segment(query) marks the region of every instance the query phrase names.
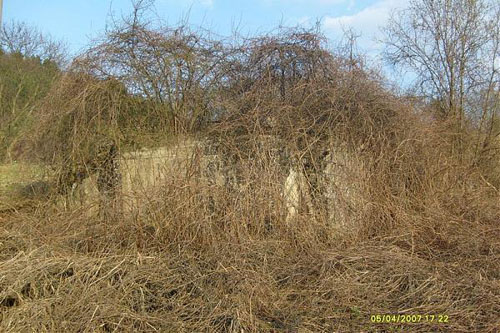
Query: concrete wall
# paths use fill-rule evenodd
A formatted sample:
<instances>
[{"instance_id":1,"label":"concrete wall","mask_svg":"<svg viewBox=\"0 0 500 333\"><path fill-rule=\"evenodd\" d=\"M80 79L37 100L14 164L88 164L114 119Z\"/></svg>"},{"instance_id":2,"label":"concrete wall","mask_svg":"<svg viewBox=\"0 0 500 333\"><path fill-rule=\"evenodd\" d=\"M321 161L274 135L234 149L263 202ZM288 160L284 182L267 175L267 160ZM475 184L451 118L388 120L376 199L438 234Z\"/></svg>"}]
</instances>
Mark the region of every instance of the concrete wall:
<instances>
[{"instance_id":1,"label":"concrete wall","mask_svg":"<svg viewBox=\"0 0 500 333\"><path fill-rule=\"evenodd\" d=\"M147 149L122 154L120 162L121 168L123 209L140 206L142 200L154 194L154 189L163 184L167 178L178 177L182 178L187 172L195 172L199 182L203 185L231 186L238 187L234 182L234 174L230 166L224 165L216 155L206 155L204 143L192 141L189 141L169 147L162 147L154 149ZM363 181L366 177L363 165L356 154L340 149L336 151L331 151L327 158L327 164L319 178L323 185L327 209L326 215L331 222L342 226L347 225L363 210L364 202L364 197ZM302 211L313 212L314 208L311 197L309 185L305 176L298 167L290 167L287 178L282 180L283 186L282 193L287 221L291 221ZM96 201L99 197L96 181L96 175L84 180L83 189L85 202Z\"/></svg>"},{"instance_id":2,"label":"concrete wall","mask_svg":"<svg viewBox=\"0 0 500 333\"><path fill-rule=\"evenodd\" d=\"M366 193L365 182L367 178L365 165L356 152L350 152L344 148L330 151L326 159L326 166L319 176L326 207L321 207L318 209L325 209L325 214L330 222L340 226L344 226L351 225L362 213L365 208ZM306 211L313 214L318 213L314 211L318 206L312 202L311 190L309 182L299 166L291 167L284 184L283 194L287 211L287 221L291 221L298 215L300 211Z\"/></svg>"},{"instance_id":3,"label":"concrete wall","mask_svg":"<svg viewBox=\"0 0 500 333\"><path fill-rule=\"evenodd\" d=\"M223 186L227 178L220 172L215 171L219 164L216 156L204 154L205 148L204 143L190 140L166 147L162 147L151 149L143 149L138 151L122 153L120 160L121 186L121 201L125 210L139 206L155 195L155 191L164 184L167 179L171 180L177 178L181 179L191 173L206 185L213 184ZM76 190L74 201L84 204L97 205L99 201L99 193L97 185L97 174L84 180L81 189Z\"/></svg>"}]
</instances>

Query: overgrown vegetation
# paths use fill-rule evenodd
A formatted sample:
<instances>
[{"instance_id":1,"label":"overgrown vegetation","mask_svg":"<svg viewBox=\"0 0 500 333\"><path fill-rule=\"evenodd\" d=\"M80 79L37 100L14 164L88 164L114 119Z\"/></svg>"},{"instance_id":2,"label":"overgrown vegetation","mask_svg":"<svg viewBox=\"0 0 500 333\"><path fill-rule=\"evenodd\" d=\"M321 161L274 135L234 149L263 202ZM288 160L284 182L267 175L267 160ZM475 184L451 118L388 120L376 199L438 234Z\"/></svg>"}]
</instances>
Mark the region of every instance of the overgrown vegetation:
<instances>
[{"instance_id":1,"label":"overgrown vegetation","mask_svg":"<svg viewBox=\"0 0 500 333\"><path fill-rule=\"evenodd\" d=\"M27 135L30 126L34 120L33 113L38 102L42 100L49 90L53 82L60 75L60 68L63 64L65 53L63 44L54 40L49 36L45 36L35 28L19 22L12 22L1 27L0 34L0 160L11 160L20 154L18 143L22 137Z\"/></svg>"},{"instance_id":2,"label":"overgrown vegetation","mask_svg":"<svg viewBox=\"0 0 500 333\"><path fill-rule=\"evenodd\" d=\"M0 211L0 327L2 331L78 331L101 332L126 331L195 332L330 332L387 331L494 332L499 329L500 297L500 212L499 199L500 177L497 132L499 68L491 67L487 81L473 82L473 71L459 71L457 85L454 74L435 87L426 76L419 77L419 96L401 97L386 89L385 79L353 52L354 47L332 50L319 29L281 29L259 37L216 40L203 30L154 26L143 22L144 2L137 2L131 17L113 27L60 76L57 67L35 61L34 66L48 75L35 75L37 89L23 83L20 97L3 99L2 106L22 100L30 117L15 113L32 136L5 133L2 139L15 149L4 150L18 158L52 167L52 187L65 186L68 194L92 174L103 175L110 162L110 146L119 152L171 145L171 141L198 140L207 150L189 155L186 164L165 166L163 182L135 193L142 205L128 207L112 206L114 214L99 215L91 204L62 206L58 195ZM433 1L447 16L466 11L470 24L440 27L474 39L476 35L467 33L478 19L484 21L481 14L488 1L461 2L451 9L448 1ZM301 209L290 219L283 186L291 169L305 177ZM379 314L446 315L447 322L373 324L370 317ZM203 155L219 155L219 170L228 170L225 184L207 180ZM428 1L413 1L409 11L394 17L389 31L413 26L397 24L407 18L418 19ZM422 39L408 40L394 33L388 43L406 51L405 42L417 47ZM35 60L6 52L1 58L27 66ZM390 53L390 58L413 66L414 54ZM468 65L467 60L457 64L444 61L439 71ZM46 189L43 183L32 183L30 195ZM479 52L468 58L475 63L483 53ZM425 33L443 34L425 25ZM443 42L430 51L439 55ZM3 107L4 118L14 123ZM483 43L489 50L495 43Z\"/></svg>"}]
</instances>

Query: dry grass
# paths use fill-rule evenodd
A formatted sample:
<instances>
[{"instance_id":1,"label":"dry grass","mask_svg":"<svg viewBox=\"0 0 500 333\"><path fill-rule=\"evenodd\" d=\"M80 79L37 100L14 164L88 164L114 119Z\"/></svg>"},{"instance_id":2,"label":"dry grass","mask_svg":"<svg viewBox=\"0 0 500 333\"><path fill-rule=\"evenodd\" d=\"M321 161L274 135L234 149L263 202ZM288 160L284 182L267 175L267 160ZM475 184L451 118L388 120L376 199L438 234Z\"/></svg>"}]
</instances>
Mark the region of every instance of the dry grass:
<instances>
[{"instance_id":1,"label":"dry grass","mask_svg":"<svg viewBox=\"0 0 500 333\"><path fill-rule=\"evenodd\" d=\"M33 199L37 199L35 194L37 189L37 185L40 184L44 185L51 171L39 165L35 165L26 163L11 163L0 165L0 211L14 210L17 208L30 203ZM35 187L35 191L33 191L33 187Z\"/></svg>"},{"instance_id":2,"label":"dry grass","mask_svg":"<svg viewBox=\"0 0 500 333\"><path fill-rule=\"evenodd\" d=\"M460 136L443 121L429 120L383 88L376 76L363 69L363 65L336 58L321 47L322 40L315 34L290 31L287 36L270 36L249 40L225 55L229 59L214 70L207 109L223 111L217 123L196 133L213 143L223 169L230 169L237 180L232 186L203 180L205 168L197 153L182 167L173 165L157 185L132 194L141 203L103 219L94 215L95 207L84 205L65 208L50 202L15 212L0 212L0 330L7 332L315 332L497 332L500 328L500 221L498 157L495 149L477 152L474 130L464 130ZM62 168L77 168L92 159L103 137L121 145L130 99L123 86L112 80L101 80L82 74L64 77L44 104L35 151ZM328 202L322 196L323 153L340 149L354 165L341 161L356 172L335 179L342 191L352 189L358 201L353 206L350 198L336 198L334 210L348 213L343 226L333 222L325 212ZM287 220L282 190L290 166L304 169L314 207L300 210L296 218ZM447 315L448 323L379 324L369 321L372 314ZM152 98L142 104L152 103L159 116L166 106ZM110 55L98 53L92 64L98 65ZM171 47L163 41L154 47ZM150 51L145 42L143 56ZM166 125L172 118L160 119Z\"/></svg>"},{"instance_id":3,"label":"dry grass","mask_svg":"<svg viewBox=\"0 0 500 333\"><path fill-rule=\"evenodd\" d=\"M71 211L53 207L1 216L0 269L1 330L7 332L32 331L111 332L115 331L174 332L376 332L402 329L417 332L496 332L499 327L498 314L500 310L500 240L498 199L488 187L455 186L446 192L443 183L414 198L373 196L357 228L348 232L305 212L292 222L284 220L278 181L272 173L262 174L236 196L232 189L198 182L197 176L179 172L166 175L164 185L149 192L144 204L115 221L104 221L84 213L89 207L82 206ZM370 314L447 314L449 323L391 324L372 324ZM440 177L440 182L453 182L449 173ZM209 206L208 193L216 200L216 207Z\"/></svg>"}]
</instances>

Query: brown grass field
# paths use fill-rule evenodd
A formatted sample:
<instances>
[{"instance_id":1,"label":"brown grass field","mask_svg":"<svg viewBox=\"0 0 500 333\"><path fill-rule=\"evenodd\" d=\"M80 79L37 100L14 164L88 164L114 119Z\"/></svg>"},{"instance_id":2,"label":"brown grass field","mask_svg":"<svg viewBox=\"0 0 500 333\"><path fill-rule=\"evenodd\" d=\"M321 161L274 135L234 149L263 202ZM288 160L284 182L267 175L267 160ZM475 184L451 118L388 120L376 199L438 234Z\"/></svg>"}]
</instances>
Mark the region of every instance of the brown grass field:
<instances>
[{"instance_id":1,"label":"brown grass field","mask_svg":"<svg viewBox=\"0 0 500 333\"><path fill-rule=\"evenodd\" d=\"M73 67L56 80L45 98L33 107L33 128L9 145L13 157L17 151L20 163L0 164L0 332L225 332L229 333L404 332L500 332L500 157L495 112L484 113L479 126L454 109L443 115L443 101L418 102L390 91L381 76L352 57L341 57L323 48L321 36L297 30L246 40L231 48L184 29L150 31L134 24L110 31L105 39L73 62ZM91 184L105 172L98 167L120 159L124 183L111 205ZM290 168L304 170L301 203L294 216L283 192ZM187 153L183 147L205 139L214 145ZM211 158L220 162L218 174L207 175ZM165 138L176 142L166 148Z\"/></svg>"},{"instance_id":2,"label":"brown grass field","mask_svg":"<svg viewBox=\"0 0 500 333\"><path fill-rule=\"evenodd\" d=\"M136 194L143 202L111 221L98 218L91 203L64 207L51 201L33 201L0 212L0 330L6 332L372 332L497 332L500 324L500 232L498 225L500 214L498 193L479 175L452 165L437 178L429 180L414 197L392 196L382 187L368 198L363 211L352 216L350 224L342 228L319 217L314 218L305 211L292 221L285 221L279 183L272 173L263 174L238 195L221 186L200 182L195 173L169 172L159 185ZM2 167L2 191L2 203L10 198L7 177L19 182L30 173L15 174L20 165ZM415 315L416 323L401 323L401 317L392 317L392 323L373 323L372 315ZM217 209L209 209L208 193L217 199ZM368 179L372 186L382 186L379 179ZM434 152L430 147L421 157Z\"/></svg>"}]
</instances>

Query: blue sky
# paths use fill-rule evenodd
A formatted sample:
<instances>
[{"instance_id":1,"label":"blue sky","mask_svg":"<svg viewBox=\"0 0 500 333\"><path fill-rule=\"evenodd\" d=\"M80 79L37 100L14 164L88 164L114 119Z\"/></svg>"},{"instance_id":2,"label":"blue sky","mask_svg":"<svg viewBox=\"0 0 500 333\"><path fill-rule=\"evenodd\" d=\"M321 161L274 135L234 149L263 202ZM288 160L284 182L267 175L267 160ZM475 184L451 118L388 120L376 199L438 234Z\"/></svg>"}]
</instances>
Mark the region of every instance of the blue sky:
<instances>
[{"instance_id":1,"label":"blue sky","mask_svg":"<svg viewBox=\"0 0 500 333\"><path fill-rule=\"evenodd\" d=\"M309 25L320 19L325 34L334 41L341 37L342 27L353 27L355 31L361 34L360 47L367 52L375 54L380 45L375 40L379 37L378 26L383 25L392 9L404 7L408 0L256 0L250 1L212 0L156 0L155 4L157 15L168 23L174 25L182 18L188 17L189 22L196 26L200 25L222 35L229 35L234 27L238 27L240 32L251 34L268 31L280 24L294 26L298 24ZM130 13L132 8L130 0L4 0L3 21L7 22L12 20L21 21L34 25L56 38L66 41L70 49L74 53L88 45L90 38L99 36L103 31L111 13L116 17Z\"/></svg>"}]
</instances>

